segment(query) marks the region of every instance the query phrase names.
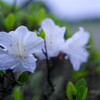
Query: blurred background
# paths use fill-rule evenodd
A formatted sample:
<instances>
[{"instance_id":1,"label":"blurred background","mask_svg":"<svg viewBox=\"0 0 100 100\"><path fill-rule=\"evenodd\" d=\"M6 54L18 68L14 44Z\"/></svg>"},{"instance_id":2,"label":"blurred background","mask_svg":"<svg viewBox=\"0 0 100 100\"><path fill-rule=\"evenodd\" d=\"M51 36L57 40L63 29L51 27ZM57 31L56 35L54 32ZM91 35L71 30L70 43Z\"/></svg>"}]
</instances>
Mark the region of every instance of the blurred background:
<instances>
[{"instance_id":1,"label":"blurred background","mask_svg":"<svg viewBox=\"0 0 100 100\"><path fill-rule=\"evenodd\" d=\"M91 0L93 1L89 0L15 0L17 1L11 0L2 0L5 2L9 4L11 4L15 3L19 6L22 6L24 2L25 3L30 2L30 1L33 2L40 2L47 8L48 12L52 13L55 16L59 19L65 21L69 22L72 27L73 27L74 31L78 29L77 28L78 26L82 26L89 30L90 31L94 33L93 35L96 43L99 48L100 48L100 43L99 39L100 35L99 31L100 31L99 27L100 19L100 0Z\"/></svg>"},{"instance_id":2,"label":"blurred background","mask_svg":"<svg viewBox=\"0 0 100 100\"><path fill-rule=\"evenodd\" d=\"M53 95L48 99L51 100L68 100L65 93L67 82L71 81L74 83L79 79L83 77L85 78L87 83L88 89L88 95L86 99L87 100L100 100L100 0L0 0L0 31L10 31L16 29L18 26L23 25L27 26L29 30L39 29L42 20L46 18L52 18L56 24L57 24L61 26L66 26L67 28L65 36L65 40L66 39L72 35L73 33L77 31L80 26L84 27L86 31L90 32L91 36L89 44L90 48L88 48L88 50L90 54L88 63L83 64L80 71L74 72L72 66L69 61L65 61L63 58L59 60L59 57L56 58L52 58L51 61L54 67L53 67L51 75L53 83L55 87L55 91ZM4 100L11 100L12 96L17 98L15 93L17 88L17 90L21 90L18 92L21 96L23 93L22 100L41 100L45 100L43 96L47 92L46 85L47 87L46 76L46 64L45 60L41 61L39 60L37 64L37 68L35 72L30 78L28 82L22 87L21 88L16 87L12 94L4 98ZM15 99L17 100L21 100L21 99Z\"/></svg>"}]
</instances>

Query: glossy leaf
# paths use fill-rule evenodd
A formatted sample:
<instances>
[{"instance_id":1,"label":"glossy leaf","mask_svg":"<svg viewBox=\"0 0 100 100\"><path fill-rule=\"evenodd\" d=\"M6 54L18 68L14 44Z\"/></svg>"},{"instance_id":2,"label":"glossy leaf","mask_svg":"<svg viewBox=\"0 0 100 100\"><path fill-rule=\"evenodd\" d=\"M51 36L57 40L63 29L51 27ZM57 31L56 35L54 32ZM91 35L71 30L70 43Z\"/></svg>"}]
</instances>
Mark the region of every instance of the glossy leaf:
<instances>
[{"instance_id":1,"label":"glossy leaf","mask_svg":"<svg viewBox=\"0 0 100 100\"><path fill-rule=\"evenodd\" d=\"M20 76L18 80L18 81L22 82L22 83L27 81L29 79L29 75L28 77L27 72L23 72Z\"/></svg>"},{"instance_id":2,"label":"glossy leaf","mask_svg":"<svg viewBox=\"0 0 100 100\"><path fill-rule=\"evenodd\" d=\"M73 82L69 82L66 89L66 93L69 100L73 100L73 91L76 95L76 90L73 84L71 83Z\"/></svg>"},{"instance_id":3,"label":"glossy leaf","mask_svg":"<svg viewBox=\"0 0 100 100\"><path fill-rule=\"evenodd\" d=\"M78 81L77 82L75 85L76 90L79 90L77 89L81 86L86 87L86 84L85 79L81 79Z\"/></svg>"},{"instance_id":4,"label":"glossy leaf","mask_svg":"<svg viewBox=\"0 0 100 100\"><path fill-rule=\"evenodd\" d=\"M45 39L45 33L42 28L39 33L35 30L35 31L37 35L38 36L44 39Z\"/></svg>"},{"instance_id":5,"label":"glossy leaf","mask_svg":"<svg viewBox=\"0 0 100 100\"><path fill-rule=\"evenodd\" d=\"M86 88L86 84L85 79L79 79L81 80L77 81L76 85L75 83L76 92L77 90L76 95L77 100L85 100L85 99L87 95L87 90L89 89Z\"/></svg>"}]
</instances>

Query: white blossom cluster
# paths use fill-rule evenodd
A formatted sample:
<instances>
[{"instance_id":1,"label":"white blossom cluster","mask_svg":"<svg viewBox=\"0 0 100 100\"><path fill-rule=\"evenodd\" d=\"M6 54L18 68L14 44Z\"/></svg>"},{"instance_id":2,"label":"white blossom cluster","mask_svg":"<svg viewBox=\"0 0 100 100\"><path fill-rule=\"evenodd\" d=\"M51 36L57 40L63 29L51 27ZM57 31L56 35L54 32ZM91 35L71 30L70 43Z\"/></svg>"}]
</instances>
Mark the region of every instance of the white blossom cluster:
<instances>
[{"instance_id":1,"label":"white blossom cluster","mask_svg":"<svg viewBox=\"0 0 100 100\"><path fill-rule=\"evenodd\" d=\"M37 36L36 33L28 30L27 27L23 26L19 26L15 31L11 31L8 33L4 32L0 32L0 45L4 48L0 48L0 70L4 70L11 69L15 72L18 71L24 72L25 71L29 71L33 73L34 72L36 67L36 63L37 59L35 58L34 54L42 60L43 59L45 59L45 54L44 56L43 50L45 53L47 48L47 53L49 58L58 56L59 53L62 52L66 54L65 59L67 59L69 58L71 63L72 63L74 70L79 70L80 67L82 63L86 62L88 58L88 54L89 55L86 49L86 44L88 43L89 39L89 33L87 32L81 27L78 32L74 33L74 35L65 41L64 36L66 29L66 27L60 27L54 23L52 19L44 19L41 25L40 29L43 29L45 33L46 50L45 48L44 39L41 39L43 38Z\"/></svg>"}]
</instances>

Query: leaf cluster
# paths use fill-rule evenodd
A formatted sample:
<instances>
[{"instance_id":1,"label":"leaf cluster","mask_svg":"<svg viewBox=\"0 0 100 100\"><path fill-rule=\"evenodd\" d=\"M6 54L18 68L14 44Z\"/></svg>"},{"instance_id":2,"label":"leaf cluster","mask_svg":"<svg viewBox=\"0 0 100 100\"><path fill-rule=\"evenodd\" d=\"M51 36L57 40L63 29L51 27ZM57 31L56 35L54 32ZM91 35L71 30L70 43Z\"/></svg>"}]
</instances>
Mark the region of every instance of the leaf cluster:
<instances>
[{"instance_id":1,"label":"leaf cluster","mask_svg":"<svg viewBox=\"0 0 100 100\"><path fill-rule=\"evenodd\" d=\"M84 79L80 79L79 82L78 80L74 86L72 82L69 82L66 89L66 93L69 100L85 100L87 95L88 87L87 89L86 83Z\"/></svg>"}]
</instances>

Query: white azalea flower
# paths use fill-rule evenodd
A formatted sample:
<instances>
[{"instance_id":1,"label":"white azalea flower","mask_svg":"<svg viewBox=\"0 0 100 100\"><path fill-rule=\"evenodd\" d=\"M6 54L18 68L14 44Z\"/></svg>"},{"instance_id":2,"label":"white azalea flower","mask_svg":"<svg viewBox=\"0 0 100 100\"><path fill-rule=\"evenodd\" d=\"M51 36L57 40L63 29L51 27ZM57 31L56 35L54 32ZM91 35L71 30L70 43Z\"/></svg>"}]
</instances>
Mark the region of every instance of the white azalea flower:
<instances>
[{"instance_id":1,"label":"white azalea flower","mask_svg":"<svg viewBox=\"0 0 100 100\"><path fill-rule=\"evenodd\" d=\"M80 69L80 65L85 62L87 62L88 55L89 55L86 49L86 44L88 43L89 39L89 33L84 31L85 30L81 27L80 27L78 32L75 33L72 37L67 40L66 41L63 46L63 47L62 51L66 54L68 55L64 57L66 58L64 59L68 59L69 58L73 66L74 70L79 70Z\"/></svg>"},{"instance_id":2,"label":"white azalea flower","mask_svg":"<svg viewBox=\"0 0 100 100\"><path fill-rule=\"evenodd\" d=\"M21 72L27 71L34 72L34 71L36 67L36 61L37 59L31 54L39 52L42 49L43 45L43 39L39 37L37 37L36 33L28 31L28 30L25 26L21 26L19 27L14 31L12 31L8 33L4 32L0 32L0 45L5 48L4 49L0 49L0 70L3 70L12 69L16 72L17 71L23 71Z\"/></svg>"},{"instance_id":3,"label":"white azalea flower","mask_svg":"<svg viewBox=\"0 0 100 100\"><path fill-rule=\"evenodd\" d=\"M59 53L61 49L61 47L64 42L64 36L66 29L65 27L59 27L57 24L56 26L52 19L46 18L46 20L45 18L41 24L41 29L43 29L46 35L45 40L46 40L46 44L48 56L49 58L52 57L56 57ZM36 54L40 59L44 59L45 57L45 56L41 51L41 56L38 52L38 54ZM45 51L45 47L43 50Z\"/></svg>"}]
</instances>

